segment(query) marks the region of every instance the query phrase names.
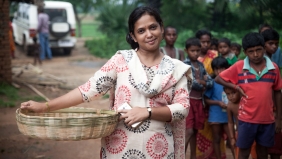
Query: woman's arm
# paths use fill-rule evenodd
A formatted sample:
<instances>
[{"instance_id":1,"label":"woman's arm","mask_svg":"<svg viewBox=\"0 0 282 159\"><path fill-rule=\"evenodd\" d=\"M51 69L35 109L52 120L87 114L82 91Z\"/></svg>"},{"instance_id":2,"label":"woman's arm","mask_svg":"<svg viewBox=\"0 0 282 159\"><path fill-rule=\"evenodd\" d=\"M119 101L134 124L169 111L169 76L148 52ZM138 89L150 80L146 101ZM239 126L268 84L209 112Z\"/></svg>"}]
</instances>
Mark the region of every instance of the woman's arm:
<instances>
[{"instance_id":1,"label":"woman's arm","mask_svg":"<svg viewBox=\"0 0 282 159\"><path fill-rule=\"evenodd\" d=\"M188 111L190 106L189 101L189 96L187 84L187 80L186 76L183 76L181 80L176 84L175 89L175 95L172 101L172 104L166 106L158 107L149 107L152 109L151 112L151 119L160 121L169 122L167 121L183 120L188 115ZM148 112L147 108L139 107L133 107L132 109L128 110L119 110L118 112L124 114L119 118L121 119L125 119L125 124L126 122L129 126L137 122L146 120L149 116L149 112Z\"/></svg>"},{"instance_id":2,"label":"woman's arm","mask_svg":"<svg viewBox=\"0 0 282 159\"><path fill-rule=\"evenodd\" d=\"M55 110L69 107L74 106L81 103L85 101L89 102L90 101L95 97L101 96L114 86L117 76L115 61L117 56L123 56L119 54L116 54L98 71L94 74L94 76L89 79L89 81L68 93L62 96L50 101L46 103L40 103L33 101L24 102L21 104L21 108L36 112L45 112L50 110L51 111ZM110 66L112 67L107 67ZM106 69L109 68L111 69Z\"/></svg>"},{"instance_id":3,"label":"woman's arm","mask_svg":"<svg viewBox=\"0 0 282 159\"><path fill-rule=\"evenodd\" d=\"M45 103L40 103L32 101L25 102L21 103L21 109L26 109L35 112L45 112L52 111L77 105L83 102L81 93L80 92L78 88L75 89L64 95L50 101Z\"/></svg>"}]
</instances>

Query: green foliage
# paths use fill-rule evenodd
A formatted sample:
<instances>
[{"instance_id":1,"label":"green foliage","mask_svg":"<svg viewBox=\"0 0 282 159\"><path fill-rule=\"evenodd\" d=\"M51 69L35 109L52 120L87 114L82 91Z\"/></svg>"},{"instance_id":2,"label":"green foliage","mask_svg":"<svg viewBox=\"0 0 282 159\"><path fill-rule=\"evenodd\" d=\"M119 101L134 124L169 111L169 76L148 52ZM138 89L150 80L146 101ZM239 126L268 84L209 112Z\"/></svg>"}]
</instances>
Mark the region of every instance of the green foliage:
<instances>
[{"instance_id":1,"label":"green foliage","mask_svg":"<svg viewBox=\"0 0 282 159\"><path fill-rule=\"evenodd\" d=\"M98 23L82 23L81 27L82 31L82 37L92 37L96 39L103 38L105 35L99 31L98 32L98 28L100 24ZM77 30L76 30L77 32L79 31Z\"/></svg>"},{"instance_id":2,"label":"green foliage","mask_svg":"<svg viewBox=\"0 0 282 159\"><path fill-rule=\"evenodd\" d=\"M113 35L110 37L107 36L99 39L95 39L86 41L85 46L89 49L90 53L98 57L107 58L109 58L115 54L117 50L121 50L130 49L130 47L127 43L125 39L125 32L124 34L120 33L116 33L118 34Z\"/></svg>"},{"instance_id":3,"label":"green foliage","mask_svg":"<svg viewBox=\"0 0 282 159\"><path fill-rule=\"evenodd\" d=\"M17 102L22 101L30 100L41 101L45 101L45 99L39 96L30 96L22 97L18 95L18 89L6 83L0 83L0 107L12 107L16 106Z\"/></svg>"},{"instance_id":4,"label":"green foliage","mask_svg":"<svg viewBox=\"0 0 282 159\"><path fill-rule=\"evenodd\" d=\"M0 83L0 95L1 99L0 102L0 106L5 107L14 107L15 105L15 101L19 98L17 93L18 93L16 88L12 87L12 86L5 83Z\"/></svg>"}]
</instances>

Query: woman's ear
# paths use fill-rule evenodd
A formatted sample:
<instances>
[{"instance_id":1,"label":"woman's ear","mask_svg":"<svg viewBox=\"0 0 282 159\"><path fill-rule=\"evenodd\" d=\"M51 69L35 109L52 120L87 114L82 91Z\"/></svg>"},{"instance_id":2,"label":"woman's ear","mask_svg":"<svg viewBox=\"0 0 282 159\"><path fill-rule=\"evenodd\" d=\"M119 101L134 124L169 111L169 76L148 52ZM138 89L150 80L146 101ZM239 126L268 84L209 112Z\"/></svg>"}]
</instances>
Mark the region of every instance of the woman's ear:
<instances>
[{"instance_id":1,"label":"woman's ear","mask_svg":"<svg viewBox=\"0 0 282 159\"><path fill-rule=\"evenodd\" d=\"M135 37L131 32L130 34L131 38L135 41L133 42L137 42L136 38Z\"/></svg>"}]
</instances>

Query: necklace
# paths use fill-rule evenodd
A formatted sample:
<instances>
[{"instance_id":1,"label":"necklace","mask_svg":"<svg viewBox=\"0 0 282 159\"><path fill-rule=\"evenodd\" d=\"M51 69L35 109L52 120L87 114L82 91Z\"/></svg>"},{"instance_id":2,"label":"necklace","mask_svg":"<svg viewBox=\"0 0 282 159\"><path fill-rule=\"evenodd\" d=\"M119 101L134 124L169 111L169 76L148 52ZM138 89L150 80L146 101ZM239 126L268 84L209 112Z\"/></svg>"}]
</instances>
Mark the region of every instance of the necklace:
<instances>
[{"instance_id":1,"label":"necklace","mask_svg":"<svg viewBox=\"0 0 282 159\"><path fill-rule=\"evenodd\" d=\"M262 70L267 66L263 65L264 66L260 68L256 68L252 66L250 67L260 75L262 72Z\"/></svg>"}]
</instances>

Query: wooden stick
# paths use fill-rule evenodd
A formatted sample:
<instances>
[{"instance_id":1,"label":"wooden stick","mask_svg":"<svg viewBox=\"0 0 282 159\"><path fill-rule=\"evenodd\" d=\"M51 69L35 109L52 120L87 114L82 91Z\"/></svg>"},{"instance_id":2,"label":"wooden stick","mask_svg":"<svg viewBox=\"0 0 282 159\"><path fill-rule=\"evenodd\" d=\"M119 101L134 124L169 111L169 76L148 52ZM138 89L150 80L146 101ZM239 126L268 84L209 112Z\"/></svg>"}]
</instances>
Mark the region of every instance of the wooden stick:
<instances>
[{"instance_id":1,"label":"wooden stick","mask_svg":"<svg viewBox=\"0 0 282 159\"><path fill-rule=\"evenodd\" d=\"M34 87L31 85L24 82L22 83L24 84L34 91L36 93L47 101L50 101L50 99L44 95L44 94L39 91Z\"/></svg>"}]
</instances>

